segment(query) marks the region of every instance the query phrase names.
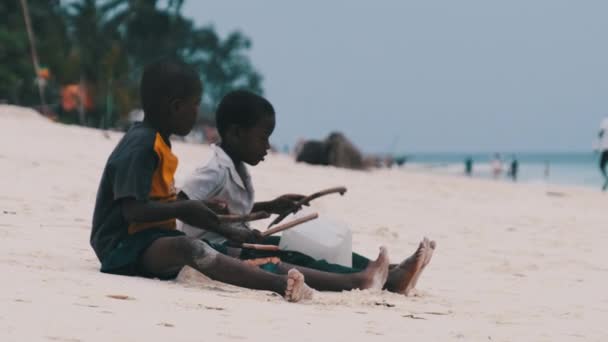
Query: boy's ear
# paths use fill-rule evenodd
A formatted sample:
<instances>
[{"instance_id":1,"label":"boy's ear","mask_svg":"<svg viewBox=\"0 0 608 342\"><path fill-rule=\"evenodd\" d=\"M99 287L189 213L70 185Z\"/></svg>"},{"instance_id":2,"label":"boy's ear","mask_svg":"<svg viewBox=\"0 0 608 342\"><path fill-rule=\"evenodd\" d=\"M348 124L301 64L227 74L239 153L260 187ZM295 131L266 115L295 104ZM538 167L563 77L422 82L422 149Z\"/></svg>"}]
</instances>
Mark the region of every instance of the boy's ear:
<instances>
[{"instance_id":1,"label":"boy's ear","mask_svg":"<svg viewBox=\"0 0 608 342\"><path fill-rule=\"evenodd\" d=\"M181 105L181 100L179 99L171 99L169 102L169 109L171 114L178 112Z\"/></svg>"},{"instance_id":2,"label":"boy's ear","mask_svg":"<svg viewBox=\"0 0 608 342\"><path fill-rule=\"evenodd\" d=\"M239 127L235 125L231 125L227 128L226 133L227 140L232 141L238 139L239 135Z\"/></svg>"},{"instance_id":3,"label":"boy's ear","mask_svg":"<svg viewBox=\"0 0 608 342\"><path fill-rule=\"evenodd\" d=\"M226 142L233 143L234 143L235 140L238 139L238 127L235 125L230 125L226 130Z\"/></svg>"}]
</instances>

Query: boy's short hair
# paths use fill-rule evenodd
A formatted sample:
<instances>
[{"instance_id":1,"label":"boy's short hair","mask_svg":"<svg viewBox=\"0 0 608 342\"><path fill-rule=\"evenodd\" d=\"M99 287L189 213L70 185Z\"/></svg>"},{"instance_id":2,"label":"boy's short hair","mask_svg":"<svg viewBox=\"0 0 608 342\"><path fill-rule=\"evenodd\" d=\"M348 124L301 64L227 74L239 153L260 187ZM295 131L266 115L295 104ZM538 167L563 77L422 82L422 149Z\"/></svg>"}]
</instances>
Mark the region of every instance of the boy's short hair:
<instances>
[{"instance_id":1,"label":"boy's short hair","mask_svg":"<svg viewBox=\"0 0 608 342\"><path fill-rule=\"evenodd\" d=\"M249 128L255 125L261 117L268 115L274 116L275 112L271 103L263 97L246 90L237 90L229 93L222 98L218 107L216 114L216 123L219 134L223 138L226 131L230 125L235 125L238 127Z\"/></svg>"},{"instance_id":2,"label":"boy's short hair","mask_svg":"<svg viewBox=\"0 0 608 342\"><path fill-rule=\"evenodd\" d=\"M177 60L163 59L145 67L140 84L140 98L142 107L146 116L156 118L167 113L169 104L172 100L184 98L196 95L202 92L202 84L198 74L193 68L182 62Z\"/></svg>"}]
</instances>

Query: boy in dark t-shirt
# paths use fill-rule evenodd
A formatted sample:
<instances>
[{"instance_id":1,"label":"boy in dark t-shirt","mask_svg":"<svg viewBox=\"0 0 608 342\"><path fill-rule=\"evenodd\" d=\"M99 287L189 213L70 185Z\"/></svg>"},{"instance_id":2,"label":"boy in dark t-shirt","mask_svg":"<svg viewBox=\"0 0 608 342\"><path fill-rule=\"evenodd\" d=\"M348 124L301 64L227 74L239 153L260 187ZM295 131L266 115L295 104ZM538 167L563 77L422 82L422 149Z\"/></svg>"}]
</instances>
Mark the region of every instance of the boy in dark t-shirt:
<instances>
[{"instance_id":1,"label":"boy in dark t-shirt","mask_svg":"<svg viewBox=\"0 0 608 342\"><path fill-rule=\"evenodd\" d=\"M283 294L288 301L296 301L311 296L312 292L306 285L302 274L293 268L287 275L276 275L248 265L238 260L218 253L203 241L190 238L175 229L177 218L195 227L220 227L219 217L201 201L191 200L177 200L173 177L178 163L177 157L171 152L170 134L187 135L195 123L202 92L202 85L198 76L192 69L181 63L173 61L161 61L145 67L140 86L141 100L145 115L144 122L134 124L121 140L111 154L104 169L97 196L90 242L101 263L101 271L106 273L152 277L170 279L175 277L182 267L189 266L216 280L247 288L269 290Z\"/></svg>"}]
</instances>

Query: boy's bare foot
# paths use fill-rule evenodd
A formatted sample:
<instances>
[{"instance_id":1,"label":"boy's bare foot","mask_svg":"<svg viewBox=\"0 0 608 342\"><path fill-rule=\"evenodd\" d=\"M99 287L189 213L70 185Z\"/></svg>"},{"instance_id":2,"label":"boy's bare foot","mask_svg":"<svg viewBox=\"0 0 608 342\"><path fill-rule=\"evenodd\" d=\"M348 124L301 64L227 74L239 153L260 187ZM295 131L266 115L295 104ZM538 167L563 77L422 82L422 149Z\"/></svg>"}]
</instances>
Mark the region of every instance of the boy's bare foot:
<instances>
[{"instance_id":1,"label":"boy's bare foot","mask_svg":"<svg viewBox=\"0 0 608 342\"><path fill-rule=\"evenodd\" d=\"M376 260L369 263L365 270L362 273L363 280L361 284L360 289L382 289L387 280L389 272L388 268L389 266L389 262L388 253L386 247L382 246L380 248L380 252Z\"/></svg>"},{"instance_id":2,"label":"boy's bare foot","mask_svg":"<svg viewBox=\"0 0 608 342\"><path fill-rule=\"evenodd\" d=\"M427 250L423 265L422 266L421 270L416 274L412 281L412 285L411 287L413 290L416 286L419 278L422 273L427 265L429 264L435 250L436 246L436 241L432 240L428 242L429 247ZM426 237L424 238L428 241Z\"/></svg>"},{"instance_id":3,"label":"boy's bare foot","mask_svg":"<svg viewBox=\"0 0 608 342\"><path fill-rule=\"evenodd\" d=\"M313 295L313 290L306 285L304 281L304 275L294 268L288 271L287 278L287 286L285 292L285 299L291 302L297 302L303 299L311 299Z\"/></svg>"},{"instance_id":4,"label":"boy's bare foot","mask_svg":"<svg viewBox=\"0 0 608 342\"><path fill-rule=\"evenodd\" d=\"M392 269L389 273L388 279L384 287L389 291L407 295L413 287L413 281L422 268L426 259L427 250L430 248L428 239L424 239L419 245L418 249L414 253L413 255L406 259L397 266Z\"/></svg>"}]
</instances>

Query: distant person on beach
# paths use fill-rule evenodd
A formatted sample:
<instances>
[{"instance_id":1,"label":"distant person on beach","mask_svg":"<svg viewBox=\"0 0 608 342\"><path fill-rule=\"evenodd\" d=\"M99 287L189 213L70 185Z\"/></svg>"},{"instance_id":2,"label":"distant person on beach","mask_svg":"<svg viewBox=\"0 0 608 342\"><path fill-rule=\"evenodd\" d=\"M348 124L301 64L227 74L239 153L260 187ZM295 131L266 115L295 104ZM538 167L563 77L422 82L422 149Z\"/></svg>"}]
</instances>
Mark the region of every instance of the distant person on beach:
<instances>
[{"instance_id":1,"label":"distant person on beach","mask_svg":"<svg viewBox=\"0 0 608 342\"><path fill-rule=\"evenodd\" d=\"M404 165L407 161L408 157L404 155L400 155L402 156L398 156L394 157L394 160L397 165L398 166L400 167Z\"/></svg>"},{"instance_id":2,"label":"distant person on beach","mask_svg":"<svg viewBox=\"0 0 608 342\"><path fill-rule=\"evenodd\" d=\"M222 99L216 112L217 125L221 138L221 144L213 147L213 156L210 161L198 168L187 179L180 194L182 198L186 199L219 201L225 203L230 213L242 215L260 211L278 214L290 209L295 209L296 203L303 195L284 195L267 202L255 202L252 180L246 165L254 166L263 161L269 147L268 139L275 129L275 112L272 105L264 98L246 91L237 91L228 94ZM372 286L369 275L378 273L379 268L384 268L384 277L376 277L375 286L407 295L414 287L423 270L430 261L436 243L425 238L419 245L417 250L400 264L389 267L386 249L382 248L379 256L374 262L356 253L352 254L353 267L346 267L315 259L307 255L293 251L265 251L247 250L237 251L237 257L244 259L253 259L263 257L275 257L276 266L265 269L281 274L294 267L304 274L307 284L318 290L337 291L355 288L366 288ZM182 229L189 236L209 241L213 247L224 253L228 253L233 229L250 235L250 239L255 239L259 232L245 224L217 227L211 227L202 230L185 223ZM279 237L267 237L256 242L275 246L279 244Z\"/></svg>"},{"instance_id":3,"label":"distant person on beach","mask_svg":"<svg viewBox=\"0 0 608 342\"><path fill-rule=\"evenodd\" d=\"M608 158L608 117L603 119L601 123L600 128L598 135L599 141L598 148L599 154L600 152L599 167L604 179L604 183L601 190L605 191L608 187L608 176L607 172Z\"/></svg>"},{"instance_id":4,"label":"distant person on beach","mask_svg":"<svg viewBox=\"0 0 608 342\"><path fill-rule=\"evenodd\" d=\"M514 181L517 181L518 171L519 167L519 163L516 157L514 155L511 160L508 174L510 178Z\"/></svg>"},{"instance_id":5,"label":"distant person on beach","mask_svg":"<svg viewBox=\"0 0 608 342\"><path fill-rule=\"evenodd\" d=\"M473 160L470 156L465 159L465 175L470 176L472 176L473 168Z\"/></svg>"},{"instance_id":6,"label":"distant person on beach","mask_svg":"<svg viewBox=\"0 0 608 342\"><path fill-rule=\"evenodd\" d=\"M499 153L496 153L493 158L491 162L491 166L493 177L497 180L501 175L503 171L503 165L501 157Z\"/></svg>"},{"instance_id":7,"label":"distant person on beach","mask_svg":"<svg viewBox=\"0 0 608 342\"><path fill-rule=\"evenodd\" d=\"M101 272L123 275L173 279L184 266L190 266L212 279L243 287L272 291L282 294L288 301L297 301L312 295L312 291L304 282L304 276L295 269L289 270L286 275L273 274L217 252L204 241L186 236L183 232L176 230L176 218L195 227L215 229L220 226L219 218L203 201L191 200L176 200L174 177L178 160L171 150L170 135L186 136L194 126L201 99L202 85L198 75L191 67L176 61L160 61L145 67L140 85L140 95L145 115L143 122L136 122L122 138L109 157L102 175L95 206L90 242L101 264ZM235 236L244 239L250 235L246 232L234 232Z\"/></svg>"}]
</instances>

